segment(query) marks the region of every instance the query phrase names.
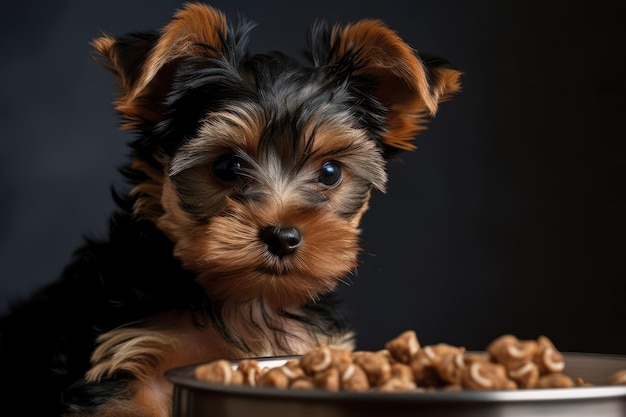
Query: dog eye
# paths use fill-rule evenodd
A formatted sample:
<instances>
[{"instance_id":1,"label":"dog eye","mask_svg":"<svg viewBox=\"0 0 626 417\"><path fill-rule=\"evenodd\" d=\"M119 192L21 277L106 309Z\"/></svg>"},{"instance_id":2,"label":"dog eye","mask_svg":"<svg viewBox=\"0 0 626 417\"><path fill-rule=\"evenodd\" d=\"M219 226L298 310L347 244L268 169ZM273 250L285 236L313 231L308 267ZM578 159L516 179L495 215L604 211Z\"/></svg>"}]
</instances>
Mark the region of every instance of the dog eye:
<instances>
[{"instance_id":1,"label":"dog eye","mask_svg":"<svg viewBox=\"0 0 626 417\"><path fill-rule=\"evenodd\" d=\"M233 155L225 155L215 160L212 166L212 171L214 176L220 180L230 182L238 179L242 171L242 163L240 159Z\"/></svg>"},{"instance_id":2,"label":"dog eye","mask_svg":"<svg viewBox=\"0 0 626 417\"><path fill-rule=\"evenodd\" d=\"M342 175L340 167L336 162L329 161L324 163L320 169L318 178L319 182L330 188L338 186L342 179Z\"/></svg>"}]
</instances>

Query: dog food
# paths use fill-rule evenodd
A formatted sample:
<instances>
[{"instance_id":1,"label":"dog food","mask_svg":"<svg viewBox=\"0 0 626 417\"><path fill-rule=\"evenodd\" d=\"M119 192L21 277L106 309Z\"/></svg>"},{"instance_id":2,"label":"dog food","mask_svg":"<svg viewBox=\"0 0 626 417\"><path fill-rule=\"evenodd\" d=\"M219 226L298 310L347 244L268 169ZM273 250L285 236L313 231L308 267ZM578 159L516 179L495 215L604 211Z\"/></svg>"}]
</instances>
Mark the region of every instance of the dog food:
<instances>
[{"instance_id":1,"label":"dog food","mask_svg":"<svg viewBox=\"0 0 626 417\"><path fill-rule=\"evenodd\" d=\"M580 378L575 380L563 373L565 366L563 356L546 336L541 336L535 340L521 340L512 335L504 335L492 341L483 353L466 352L465 348L443 343L421 347L415 332L410 330L387 342L381 351L349 351L321 344L297 359L288 360L283 366L263 369L255 359L241 360L235 369L228 360L217 360L197 367L194 374L197 379L219 384L298 389L321 389L331 391L347 391L414 392L434 390L507 390L531 388L562 388L590 385ZM626 370L615 373L606 384L626 384Z\"/></svg>"}]
</instances>

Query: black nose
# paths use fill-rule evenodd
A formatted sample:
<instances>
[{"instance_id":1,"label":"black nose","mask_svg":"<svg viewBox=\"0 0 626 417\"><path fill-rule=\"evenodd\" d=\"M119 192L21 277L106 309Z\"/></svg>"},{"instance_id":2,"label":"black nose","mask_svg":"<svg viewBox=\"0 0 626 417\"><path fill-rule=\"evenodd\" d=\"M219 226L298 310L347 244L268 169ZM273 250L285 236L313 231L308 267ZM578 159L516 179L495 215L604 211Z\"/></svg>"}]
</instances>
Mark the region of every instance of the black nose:
<instances>
[{"instance_id":1,"label":"black nose","mask_svg":"<svg viewBox=\"0 0 626 417\"><path fill-rule=\"evenodd\" d=\"M269 226L262 229L260 233L260 238L267 246L269 251L275 255L281 257L293 254L301 244L302 238L300 233L296 228L279 226Z\"/></svg>"}]
</instances>

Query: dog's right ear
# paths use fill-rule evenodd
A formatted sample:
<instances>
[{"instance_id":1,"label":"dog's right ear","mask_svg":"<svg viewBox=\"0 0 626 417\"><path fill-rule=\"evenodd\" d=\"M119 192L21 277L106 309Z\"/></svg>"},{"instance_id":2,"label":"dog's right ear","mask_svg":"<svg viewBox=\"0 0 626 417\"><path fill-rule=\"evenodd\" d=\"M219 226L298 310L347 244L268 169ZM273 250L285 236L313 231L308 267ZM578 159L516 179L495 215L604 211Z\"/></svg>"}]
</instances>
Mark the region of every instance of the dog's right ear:
<instances>
[{"instance_id":1,"label":"dog's right ear","mask_svg":"<svg viewBox=\"0 0 626 417\"><path fill-rule=\"evenodd\" d=\"M150 131L161 118L164 111L164 100L170 89L176 69L182 59L193 57L204 57L226 59L224 41L227 37L227 20L222 12L206 5L189 3L177 12L169 23L158 32L132 34L118 39L107 35L94 40L92 44L96 51L96 59L118 79L119 96L115 102L115 108L123 117L122 128Z\"/></svg>"},{"instance_id":2,"label":"dog's right ear","mask_svg":"<svg viewBox=\"0 0 626 417\"><path fill-rule=\"evenodd\" d=\"M439 103L446 100L459 91L461 73L443 60L420 55L394 31L381 21L373 19L366 19L347 25L336 25L330 30L322 21L311 31L309 40L311 56L316 66L326 66L335 73L349 80L351 86L376 98L386 108L385 123L385 130L378 138L384 149L386 156L393 156L399 151L416 149L413 141L417 133L423 130L427 121L436 114Z\"/></svg>"}]
</instances>

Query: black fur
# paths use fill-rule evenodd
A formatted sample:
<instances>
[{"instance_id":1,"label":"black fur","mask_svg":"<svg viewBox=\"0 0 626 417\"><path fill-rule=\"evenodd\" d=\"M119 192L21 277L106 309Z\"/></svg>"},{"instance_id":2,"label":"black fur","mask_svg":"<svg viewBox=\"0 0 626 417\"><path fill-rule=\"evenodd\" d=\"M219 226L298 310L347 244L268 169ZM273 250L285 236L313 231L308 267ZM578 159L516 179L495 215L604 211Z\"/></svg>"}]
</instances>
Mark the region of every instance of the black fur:
<instances>
[{"instance_id":1,"label":"black fur","mask_svg":"<svg viewBox=\"0 0 626 417\"><path fill-rule=\"evenodd\" d=\"M86 239L58 279L11 307L10 313L0 319L0 376L3 381L3 405L19 404L25 412L39 417L60 416L71 405L87 413L113 396L128 395L125 382L130 376L120 373L96 385L83 382L98 335L162 312L192 311L197 327L213 324L223 339L245 352L249 350L245 342L230 332L221 315L221 305L208 297L193 273L182 268L181 263L173 254L174 244L152 222L133 216L131 207L141 195L117 192L114 196L119 208L111 217L107 237ZM330 31L325 23L317 23L310 32L308 55L314 66L307 67L278 52L249 56L246 51L251 23L242 20L220 36L226 54L217 58L187 58L161 70L172 72L168 92L156 105L165 112L158 122L145 120L135 124L137 137L130 145L130 160L145 161L159 171L163 169L161 156L172 158L188 139L195 136L205 114L229 106L244 107L251 104L265 112L269 124L259 140L259 152L278 152L287 161L299 151L296 140L314 111L320 125L338 113L349 115L346 125L366 130L386 157L398 151L386 146L381 139L386 130L387 109L374 97L375 80L355 73L359 66L359 50L336 58L337 50L330 45ZM305 305L298 314L281 310L282 317L304 323L313 332L327 334L347 334L351 326L335 305L332 294L326 294L318 302ZM129 70L121 76L133 84L141 75L137 70L160 36L154 32L130 35L117 41L117 51ZM372 187L383 188L375 183L372 171L355 174L354 194L339 215L349 218L360 210ZM184 190L185 178L172 175L183 206L201 224L202 212L194 213L193 189ZM120 171L131 189L149 178L129 164ZM265 321L264 326L273 330L274 346L282 346L283 330ZM312 206L321 205L323 196L314 195L308 203Z\"/></svg>"},{"instance_id":2,"label":"black fur","mask_svg":"<svg viewBox=\"0 0 626 417\"><path fill-rule=\"evenodd\" d=\"M132 217L131 208L135 198L118 192L115 198L120 208L110 219L108 237L87 239L57 280L35 292L32 296L11 306L10 313L0 319L0 373L4 387L1 391L5 404L23 404L28 412L39 417L59 415L67 410L67 404L78 404L84 407L93 407L123 389L114 389L127 375L118 375L104 384L86 385L81 380L90 366L90 354L96 346L95 339L100 334L160 312L189 309L195 312L199 326L212 319L224 338L246 351L245 342L232 337L220 318L219 304L215 306L196 282L192 273L183 269L173 254L173 244L153 223ZM193 135L201 116L228 103L251 101L259 102L259 93L240 75L240 71L253 74L261 90L270 98L278 90L299 88L303 82L317 78L320 83L327 74L316 74L280 53L249 57L244 51L251 23L243 21L222 40L229 48L229 61L223 62L206 58L189 59L180 65L174 79L171 94L164 99L170 115L156 127L148 125L138 127L140 134L131 145L131 158L139 157L159 166L153 155L163 152L173 155L184 139ZM333 303L330 294L317 304L304 307L311 315L297 316L285 312L285 317L305 322L326 332L346 332L349 326L344 317L335 309L328 306ZM120 40L122 59L131 59L131 53L125 58L124 48L141 48L147 53L157 40L157 32L130 35ZM376 106L365 94L356 91L354 96L345 96L343 107L357 107L366 103ZM145 175L127 166L120 171L131 186L145 181ZM334 88L323 89L320 100L327 101L331 95L345 92L341 86ZM317 47L313 54L316 60L325 60L330 52ZM357 117L375 114L371 109L363 109ZM126 78L134 81L139 74L127 73ZM298 126L298 120L291 120L292 125ZM281 73L281 79L274 78L276 73ZM301 117L308 116L304 108Z\"/></svg>"},{"instance_id":3,"label":"black fur","mask_svg":"<svg viewBox=\"0 0 626 417\"><path fill-rule=\"evenodd\" d=\"M182 269L179 262L172 254L173 245L152 223L135 219L128 211L122 210L111 216L109 237L102 240L88 239L84 246L76 251L71 262L63 272L60 279L34 293L28 300L13 305L10 313L0 319L0 372L5 388L1 391L6 403L25 404L33 416L57 416L66 411L66 402L86 401L83 405L95 405L99 397L108 398L116 392L101 386L88 386L80 383L89 366L89 356L95 346L95 339L99 334L159 312L189 309L196 311L198 325L203 325L209 317L220 324L219 311L204 294L191 273ZM343 332L349 327L347 321L337 310L321 305L306 306L316 317L290 317L296 320L304 320L327 331L331 328ZM245 347L230 337L226 328L220 328L224 338ZM116 386L116 381L109 381L107 385ZM121 380L127 375L117 375Z\"/></svg>"}]
</instances>

